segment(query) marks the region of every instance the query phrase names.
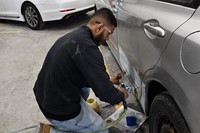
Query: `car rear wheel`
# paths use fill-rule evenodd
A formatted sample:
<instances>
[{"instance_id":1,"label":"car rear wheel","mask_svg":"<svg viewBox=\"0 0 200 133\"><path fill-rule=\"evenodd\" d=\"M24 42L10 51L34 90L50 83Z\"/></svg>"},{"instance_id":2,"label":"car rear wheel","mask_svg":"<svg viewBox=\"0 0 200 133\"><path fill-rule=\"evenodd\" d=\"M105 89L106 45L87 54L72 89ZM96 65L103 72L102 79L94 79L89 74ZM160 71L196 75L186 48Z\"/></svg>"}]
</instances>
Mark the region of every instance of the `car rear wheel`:
<instances>
[{"instance_id":1,"label":"car rear wheel","mask_svg":"<svg viewBox=\"0 0 200 133\"><path fill-rule=\"evenodd\" d=\"M36 7L32 4L30 3L28 3L24 5L23 10L23 14L26 22L30 28L34 30L38 30L44 28L45 24L45 21L44 23L39 12Z\"/></svg>"},{"instance_id":2,"label":"car rear wheel","mask_svg":"<svg viewBox=\"0 0 200 133\"><path fill-rule=\"evenodd\" d=\"M155 97L152 103L149 114L149 125L150 133L190 133L190 131L184 118L178 107L172 97L170 96L166 93L161 93Z\"/></svg>"}]
</instances>

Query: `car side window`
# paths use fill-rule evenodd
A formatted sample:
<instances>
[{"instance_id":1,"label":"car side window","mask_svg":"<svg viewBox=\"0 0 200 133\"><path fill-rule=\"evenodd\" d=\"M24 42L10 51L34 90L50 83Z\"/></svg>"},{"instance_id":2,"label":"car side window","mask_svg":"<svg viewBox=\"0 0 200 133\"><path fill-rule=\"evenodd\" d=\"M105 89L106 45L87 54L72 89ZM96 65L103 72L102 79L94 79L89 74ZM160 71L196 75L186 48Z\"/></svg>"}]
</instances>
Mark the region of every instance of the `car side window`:
<instances>
[{"instance_id":1,"label":"car side window","mask_svg":"<svg viewBox=\"0 0 200 133\"><path fill-rule=\"evenodd\" d=\"M180 5L192 8L197 9L200 4L200 0L158 0L156 1L161 1L171 3Z\"/></svg>"}]
</instances>

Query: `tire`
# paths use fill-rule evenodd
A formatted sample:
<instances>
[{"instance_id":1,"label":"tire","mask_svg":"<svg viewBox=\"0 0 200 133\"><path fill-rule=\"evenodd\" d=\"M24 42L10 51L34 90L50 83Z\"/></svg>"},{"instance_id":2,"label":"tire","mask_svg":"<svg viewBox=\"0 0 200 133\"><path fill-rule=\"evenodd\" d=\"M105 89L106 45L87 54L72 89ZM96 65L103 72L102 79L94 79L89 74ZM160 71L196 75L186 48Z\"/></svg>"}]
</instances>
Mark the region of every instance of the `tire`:
<instances>
[{"instance_id":1,"label":"tire","mask_svg":"<svg viewBox=\"0 0 200 133\"><path fill-rule=\"evenodd\" d=\"M150 108L149 117L149 129L150 133L191 133L185 120L183 116L175 102L171 96L170 96L166 93L161 93L155 97Z\"/></svg>"},{"instance_id":2,"label":"tire","mask_svg":"<svg viewBox=\"0 0 200 133\"><path fill-rule=\"evenodd\" d=\"M23 10L23 15L25 19L26 22L31 29L35 30L39 30L43 28L44 28L45 24L45 22L43 22L42 18L39 12L36 7L32 4L30 3L28 3L24 5Z\"/></svg>"}]
</instances>

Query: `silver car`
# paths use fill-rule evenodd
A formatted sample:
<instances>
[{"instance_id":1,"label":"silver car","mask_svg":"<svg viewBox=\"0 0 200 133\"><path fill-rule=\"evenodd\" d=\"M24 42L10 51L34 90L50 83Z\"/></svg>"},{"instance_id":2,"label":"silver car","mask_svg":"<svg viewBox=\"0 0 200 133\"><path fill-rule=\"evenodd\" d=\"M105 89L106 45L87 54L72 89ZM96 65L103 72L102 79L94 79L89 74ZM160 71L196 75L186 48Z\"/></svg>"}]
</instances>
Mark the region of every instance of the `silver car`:
<instances>
[{"instance_id":1,"label":"silver car","mask_svg":"<svg viewBox=\"0 0 200 133\"><path fill-rule=\"evenodd\" d=\"M200 133L200 48L200 0L96 0L97 9L104 7L111 9L116 17L118 22L118 26L113 34L107 42L112 52L122 68L130 78L135 87L134 93L139 100L144 111L149 117L149 133Z\"/></svg>"}]
</instances>

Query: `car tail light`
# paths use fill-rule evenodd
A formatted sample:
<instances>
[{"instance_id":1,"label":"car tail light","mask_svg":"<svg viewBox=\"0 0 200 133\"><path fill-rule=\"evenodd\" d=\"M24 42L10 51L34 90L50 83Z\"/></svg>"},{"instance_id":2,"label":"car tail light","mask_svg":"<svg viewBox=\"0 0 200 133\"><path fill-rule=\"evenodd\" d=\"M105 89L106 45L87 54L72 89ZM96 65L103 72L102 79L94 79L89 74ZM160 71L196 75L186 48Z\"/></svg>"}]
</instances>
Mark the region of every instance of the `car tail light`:
<instances>
[{"instance_id":1,"label":"car tail light","mask_svg":"<svg viewBox=\"0 0 200 133\"><path fill-rule=\"evenodd\" d=\"M76 9L74 8L70 8L72 9L68 9L60 10L60 12L66 12L71 11Z\"/></svg>"}]
</instances>

